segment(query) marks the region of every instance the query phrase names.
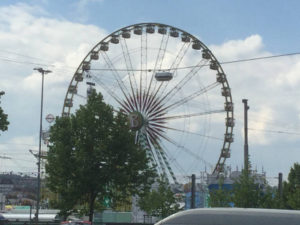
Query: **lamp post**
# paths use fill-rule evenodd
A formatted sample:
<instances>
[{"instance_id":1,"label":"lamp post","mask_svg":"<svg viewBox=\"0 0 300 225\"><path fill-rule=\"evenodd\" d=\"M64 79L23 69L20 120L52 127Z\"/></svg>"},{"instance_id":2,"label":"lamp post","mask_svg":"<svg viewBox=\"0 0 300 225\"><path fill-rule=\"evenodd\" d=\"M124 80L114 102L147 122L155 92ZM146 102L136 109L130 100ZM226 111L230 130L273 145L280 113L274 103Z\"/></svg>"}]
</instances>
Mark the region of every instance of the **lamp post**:
<instances>
[{"instance_id":1,"label":"lamp post","mask_svg":"<svg viewBox=\"0 0 300 225\"><path fill-rule=\"evenodd\" d=\"M34 68L34 70L37 70L40 74L41 72L42 78L41 97L40 117L40 124L39 141L38 160L38 173L37 182L38 180L37 189L37 197L36 212L35 216L36 224L38 224L39 218L38 220L39 215L40 199L40 193L41 179L40 175L41 165L41 149L42 131L42 124L43 106L43 100L44 82L44 75L53 72L49 70L45 70L42 68Z\"/></svg>"}]
</instances>

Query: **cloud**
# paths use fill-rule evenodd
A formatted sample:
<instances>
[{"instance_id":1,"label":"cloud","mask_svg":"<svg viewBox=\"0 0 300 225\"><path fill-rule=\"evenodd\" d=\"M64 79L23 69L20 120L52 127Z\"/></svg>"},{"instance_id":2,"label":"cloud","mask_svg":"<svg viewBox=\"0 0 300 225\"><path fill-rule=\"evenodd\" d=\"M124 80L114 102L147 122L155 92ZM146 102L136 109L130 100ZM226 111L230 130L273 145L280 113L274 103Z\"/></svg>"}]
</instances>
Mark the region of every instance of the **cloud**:
<instances>
[{"instance_id":1,"label":"cloud","mask_svg":"<svg viewBox=\"0 0 300 225\"><path fill-rule=\"evenodd\" d=\"M270 144L272 139L265 133L260 131L266 130L267 128L267 123L271 123L274 122L274 113L270 107L266 107L264 106L259 110L252 113L251 114L251 110L249 117L251 118L252 114L255 119L250 120L248 125L249 129L249 140L251 140L249 144L261 145L265 145ZM244 136L244 128L242 131L242 135Z\"/></svg>"},{"instance_id":2,"label":"cloud","mask_svg":"<svg viewBox=\"0 0 300 225\"><path fill-rule=\"evenodd\" d=\"M220 46L212 45L210 47L213 53L219 57L217 58L221 61L225 61L237 59L243 59L251 57L258 57L262 55L265 55L263 48L264 47L262 39L260 35L256 34L257 35L252 35L243 40L231 40L224 43Z\"/></svg>"},{"instance_id":3,"label":"cloud","mask_svg":"<svg viewBox=\"0 0 300 225\"><path fill-rule=\"evenodd\" d=\"M36 160L33 156L29 151L31 148L35 151L37 151L38 146L36 146L35 136L19 136L7 140L5 143L0 144L1 154L2 158L0 158L0 168L1 172L9 172L13 169L15 173L16 172L31 173L36 166Z\"/></svg>"},{"instance_id":4,"label":"cloud","mask_svg":"<svg viewBox=\"0 0 300 225\"><path fill-rule=\"evenodd\" d=\"M93 46L96 43L106 34L106 31L90 25L84 25L67 21L50 18L44 10L36 6L31 6L24 4L17 4L0 8L0 78L1 80L0 89L5 91L6 93L1 100L1 104L8 116L10 123L8 131L2 134L1 138L3 142L8 142L13 144L0 146L1 153L10 152L12 148L19 152L29 151L23 147L27 144L38 143L39 116L41 85L41 75L32 68L41 66L45 69L50 69L53 73L45 75L44 104L44 114L52 113L55 115L60 115L66 88L77 67L83 58ZM9 163L5 164L14 167L17 165ZM35 168L35 163L30 165ZM24 145L20 148L20 142Z\"/></svg>"},{"instance_id":5,"label":"cloud","mask_svg":"<svg viewBox=\"0 0 300 225\"><path fill-rule=\"evenodd\" d=\"M6 57L14 61L21 62L32 62L47 64L49 69L53 71L51 75L53 79L49 79L50 88L70 80L71 75L84 56L96 42L104 36L106 32L94 26L78 24L62 20L58 20L45 17L35 16L36 12L41 13L44 11L36 7L20 4L19 5L0 8L0 21L3 25L0 29L0 46L2 58ZM12 91L20 91L20 87L24 92L33 91L39 91L40 81L40 76L32 70L35 66L28 63L25 70L17 64L2 62L1 63L3 66L1 70L4 81L3 88L8 88ZM7 54L4 50L11 53ZM14 81L18 78L18 82Z\"/></svg>"},{"instance_id":6,"label":"cloud","mask_svg":"<svg viewBox=\"0 0 300 225\"><path fill-rule=\"evenodd\" d=\"M85 22L89 17L88 11L87 9L88 5L93 4L98 4L103 2L105 0L80 0L75 3L74 4L73 6L76 12L77 18L78 16L78 21L83 22Z\"/></svg>"}]
</instances>

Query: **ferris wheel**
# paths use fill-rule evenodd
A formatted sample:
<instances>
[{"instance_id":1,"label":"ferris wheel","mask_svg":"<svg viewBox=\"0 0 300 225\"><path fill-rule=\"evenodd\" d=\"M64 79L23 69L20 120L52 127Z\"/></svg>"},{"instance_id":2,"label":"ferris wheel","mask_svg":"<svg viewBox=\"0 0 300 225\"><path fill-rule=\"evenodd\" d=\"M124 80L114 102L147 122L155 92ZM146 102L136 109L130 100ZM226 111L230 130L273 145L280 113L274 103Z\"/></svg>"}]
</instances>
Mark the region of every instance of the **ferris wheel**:
<instances>
[{"instance_id":1,"label":"ferris wheel","mask_svg":"<svg viewBox=\"0 0 300 225\"><path fill-rule=\"evenodd\" d=\"M68 116L78 108L80 104L85 104L87 97L92 89L101 92L106 102L114 107L114 110L121 110L128 116L130 128L136 133L135 142L143 148L151 159L151 163L156 166L158 172L177 182L177 175L189 174L209 169L211 173L223 173L225 160L230 157L230 146L233 141L233 129L234 125L233 106L231 91L225 74L219 62L210 50L199 39L185 31L168 25L156 23L139 23L122 28L110 34L93 47L79 65L69 85L64 101L62 116Z\"/></svg>"}]
</instances>

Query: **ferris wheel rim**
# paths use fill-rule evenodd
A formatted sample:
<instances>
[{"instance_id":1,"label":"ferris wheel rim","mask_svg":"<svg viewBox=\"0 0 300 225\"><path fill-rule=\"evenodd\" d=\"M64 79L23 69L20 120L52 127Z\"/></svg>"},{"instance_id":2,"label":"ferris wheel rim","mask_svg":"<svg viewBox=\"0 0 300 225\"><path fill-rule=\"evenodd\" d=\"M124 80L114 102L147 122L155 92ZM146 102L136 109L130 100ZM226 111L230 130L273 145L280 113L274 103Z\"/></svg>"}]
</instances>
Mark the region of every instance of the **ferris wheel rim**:
<instances>
[{"instance_id":1,"label":"ferris wheel rim","mask_svg":"<svg viewBox=\"0 0 300 225\"><path fill-rule=\"evenodd\" d=\"M100 48L101 44L107 43L111 40L112 36L117 34L119 35L125 30L132 31L134 28L139 26L143 28L149 26L159 27L161 26L165 27L169 29L174 29L182 34L185 34L191 38L191 42L197 42L201 45L201 49L207 51L211 57L210 61L214 61L217 65L217 69L218 73L225 74L221 83L223 89L225 89L229 91L225 97L224 95L225 103L230 109L226 110L226 118L224 139L220 154L212 173L219 173L223 171L225 162L228 157L224 157L224 151L230 151L230 146L233 141L233 129L234 119L233 104L231 92L229 84L226 76L221 65L210 49L201 41L196 37L188 32L176 27L169 25L161 23L151 22L146 22L144 23L138 23L123 27L111 33L105 37L92 48L83 59L77 68L70 82L64 99L64 103L62 112L62 116L68 116L72 107L67 107L66 103L70 98L68 98L70 88L75 82L75 87L77 87L80 81L75 81L75 76L77 72L83 71L83 64L86 62L90 63L92 61L91 54L96 51L100 53ZM72 101L75 94L71 94L71 99Z\"/></svg>"}]
</instances>

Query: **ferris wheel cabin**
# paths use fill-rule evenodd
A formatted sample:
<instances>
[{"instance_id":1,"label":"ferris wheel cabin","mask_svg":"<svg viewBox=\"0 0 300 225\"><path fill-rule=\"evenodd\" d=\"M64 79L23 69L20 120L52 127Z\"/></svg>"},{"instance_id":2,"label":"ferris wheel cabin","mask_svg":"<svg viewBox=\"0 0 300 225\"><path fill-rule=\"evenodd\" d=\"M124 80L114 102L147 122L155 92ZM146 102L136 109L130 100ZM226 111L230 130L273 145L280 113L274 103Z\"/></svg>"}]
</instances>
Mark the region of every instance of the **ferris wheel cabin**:
<instances>
[{"instance_id":1,"label":"ferris wheel cabin","mask_svg":"<svg viewBox=\"0 0 300 225\"><path fill-rule=\"evenodd\" d=\"M169 81L173 78L173 74L170 72L159 72L155 74L155 79L158 81Z\"/></svg>"}]
</instances>

